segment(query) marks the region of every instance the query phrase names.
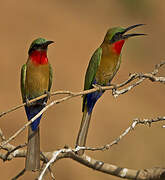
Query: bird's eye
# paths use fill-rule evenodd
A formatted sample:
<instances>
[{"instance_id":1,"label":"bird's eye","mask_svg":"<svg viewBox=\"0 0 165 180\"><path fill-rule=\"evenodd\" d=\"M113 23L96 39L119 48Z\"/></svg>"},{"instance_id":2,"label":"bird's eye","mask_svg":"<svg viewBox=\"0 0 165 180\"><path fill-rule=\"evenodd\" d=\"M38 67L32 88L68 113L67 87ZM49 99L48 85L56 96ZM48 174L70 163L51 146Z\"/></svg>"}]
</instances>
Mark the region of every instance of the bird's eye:
<instances>
[{"instance_id":1,"label":"bird's eye","mask_svg":"<svg viewBox=\"0 0 165 180\"><path fill-rule=\"evenodd\" d=\"M35 44L33 47L33 49L38 49L40 45L39 44Z\"/></svg>"},{"instance_id":2,"label":"bird's eye","mask_svg":"<svg viewBox=\"0 0 165 180\"><path fill-rule=\"evenodd\" d=\"M113 43L119 40L121 37L122 36L121 33L116 33L112 38L110 42Z\"/></svg>"},{"instance_id":3,"label":"bird's eye","mask_svg":"<svg viewBox=\"0 0 165 180\"><path fill-rule=\"evenodd\" d=\"M34 44L29 50L28 54L29 52L29 54L39 48L39 44Z\"/></svg>"}]
</instances>

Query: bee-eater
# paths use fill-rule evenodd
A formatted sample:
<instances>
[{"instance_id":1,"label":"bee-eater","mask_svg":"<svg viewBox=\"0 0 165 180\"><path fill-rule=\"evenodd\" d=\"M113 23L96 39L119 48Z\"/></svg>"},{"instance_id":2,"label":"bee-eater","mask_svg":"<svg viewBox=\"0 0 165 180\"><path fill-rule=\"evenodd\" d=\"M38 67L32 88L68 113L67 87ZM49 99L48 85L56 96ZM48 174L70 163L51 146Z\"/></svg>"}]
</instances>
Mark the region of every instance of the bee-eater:
<instances>
[{"instance_id":1,"label":"bee-eater","mask_svg":"<svg viewBox=\"0 0 165 180\"><path fill-rule=\"evenodd\" d=\"M28 120L30 120L36 115L45 107L48 97L45 98L37 101L31 104L30 105L29 100L50 92L51 87L52 83L52 70L51 66L48 61L47 54L48 45L52 43L53 43L53 41L49 41L45 39L41 38L37 38L39 39L34 40L31 45L28 52L28 58L26 64L23 65L21 71L21 90L23 102L26 102L27 104L25 107L25 109ZM27 151L25 167L26 170L30 170L35 171L40 169L40 147L39 126L40 120L42 115L39 117L29 126L28 131L28 140Z\"/></svg>"},{"instance_id":2,"label":"bee-eater","mask_svg":"<svg viewBox=\"0 0 165 180\"><path fill-rule=\"evenodd\" d=\"M85 77L84 90L87 90L93 88L93 85L101 86L105 86L110 85L111 82L113 78L119 69L121 62L121 51L124 44L127 39L134 36L138 36L145 35L145 34L134 33L130 34L124 34L135 27L143 25L144 24L136 24L138 25L134 25L127 28L118 27L110 28L107 32L104 39L102 44L100 46L94 53L91 58L87 69ZM83 115L80 127L79 132L76 143L76 148L77 146L84 147L85 145L90 121L93 109L96 102L102 95L105 91L97 91L83 96L83 105L82 109ZM81 155L85 152L82 150L77 153Z\"/></svg>"}]
</instances>

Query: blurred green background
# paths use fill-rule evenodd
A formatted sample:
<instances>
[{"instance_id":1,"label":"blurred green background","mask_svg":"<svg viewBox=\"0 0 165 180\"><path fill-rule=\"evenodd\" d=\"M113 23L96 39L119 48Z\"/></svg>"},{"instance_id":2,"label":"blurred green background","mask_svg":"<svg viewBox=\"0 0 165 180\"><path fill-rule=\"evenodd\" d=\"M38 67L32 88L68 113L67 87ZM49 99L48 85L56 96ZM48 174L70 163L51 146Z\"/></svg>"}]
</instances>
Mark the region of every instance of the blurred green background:
<instances>
[{"instance_id":1,"label":"blurred green background","mask_svg":"<svg viewBox=\"0 0 165 180\"><path fill-rule=\"evenodd\" d=\"M148 24L146 26L138 28L135 32L147 33L148 37L134 38L130 39L125 45L123 49L122 62L120 70L113 81L114 84L119 83L127 79L130 72L150 72L154 66L165 58L165 48L164 44L165 38L165 13L164 9L165 5L165 1L159 0L90 0L77 1L75 0L35 0L21 1L1 0L0 15L0 46L1 50L0 57L0 80L1 84L0 91L0 111L6 110L13 106L21 103L20 82L20 71L22 64L26 62L28 49L32 40L38 37L42 37L55 41L55 44L49 47L48 56L54 70L54 77L52 91L59 90L70 90L76 92L82 90L85 72L90 58L95 49L100 45L106 32L109 27L117 26L121 26L125 27L140 23ZM146 81L140 86L116 99L112 96L110 91L106 92L102 98L98 101L93 114L87 144L89 146L100 146L110 142L120 135L131 123L134 117L155 117L164 115L164 85ZM145 126L138 127L109 151L101 152L88 152L88 154L97 159L123 167L138 169L158 166L165 167L165 155L164 150L165 146L162 140L165 136L165 131L162 127L162 123L158 123L149 128ZM74 147L82 115L81 110L82 99L78 97L55 106L49 109L44 115L41 124L41 151L51 151L62 147L66 144ZM120 179L90 169L69 159L65 159L55 164L53 168L56 179L65 180L78 180L92 179L99 180ZM0 126L7 138L24 125L27 120L23 108L18 110L5 116L0 119ZM0 160L0 169L1 179L7 180L15 176L24 166L24 159L20 158L5 163ZM12 142L15 145L24 144L27 139L27 129ZM27 180L34 179L34 175L30 173L26 173L21 179ZM163 67L160 74L165 75L165 70ZM49 175L46 179L50 179Z\"/></svg>"}]
</instances>

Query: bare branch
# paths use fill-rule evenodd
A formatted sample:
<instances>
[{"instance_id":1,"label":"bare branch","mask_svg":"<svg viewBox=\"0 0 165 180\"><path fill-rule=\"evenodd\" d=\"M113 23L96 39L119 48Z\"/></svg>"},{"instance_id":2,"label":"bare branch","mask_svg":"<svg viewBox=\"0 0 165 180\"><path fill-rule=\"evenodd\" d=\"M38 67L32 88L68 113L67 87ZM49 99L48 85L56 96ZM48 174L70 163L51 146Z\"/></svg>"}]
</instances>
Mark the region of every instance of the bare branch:
<instances>
[{"instance_id":1,"label":"bare branch","mask_svg":"<svg viewBox=\"0 0 165 180\"><path fill-rule=\"evenodd\" d=\"M5 159L2 160L6 161L8 159L10 158L8 158L10 154L15 152L17 150L26 146L28 145L26 144L22 144L24 145L20 145L16 147L11 150L8 150L7 154L6 155Z\"/></svg>"},{"instance_id":2,"label":"bare branch","mask_svg":"<svg viewBox=\"0 0 165 180\"><path fill-rule=\"evenodd\" d=\"M20 108L26 105L26 103L25 103L18 105L14 107L13 107L10 109L4 112L2 112L0 113L0 117L1 117L7 114ZM72 93L68 91L57 91L52 93L51 92L50 96L58 95L59 94L64 94L62 95L66 94L70 95ZM30 102L28 103L32 103L36 101L44 98L48 96L49 95L45 94L43 95L42 95L38 97L28 101Z\"/></svg>"},{"instance_id":3,"label":"bare branch","mask_svg":"<svg viewBox=\"0 0 165 180\"><path fill-rule=\"evenodd\" d=\"M142 83L145 79L146 78L142 78L136 82L135 83L131 85L126 88L119 90L114 89L112 90L112 94L115 98L122 94L123 94L131 90L138 85ZM137 74L136 73L136 78L138 78Z\"/></svg>"},{"instance_id":4,"label":"bare branch","mask_svg":"<svg viewBox=\"0 0 165 180\"><path fill-rule=\"evenodd\" d=\"M88 167L93 169L104 173L122 178L130 179L135 180L133 179L142 180L149 180L147 179L154 180L165 180L163 179L165 176L165 169L163 168L158 168L160 167L147 169L135 170L126 168L118 167L118 166L103 162L103 161L98 160L94 159L91 157L84 154L83 156L78 156L78 155L74 153L73 149L69 149L71 148L67 149L63 149L56 151L53 152L48 163L46 165L44 169L40 175L38 179L38 180L42 180L44 174L46 170L50 164L64 158L70 158Z\"/></svg>"},{"instance_id":5,"label":"bare branch","mask_svg":"<svg viewBox=\"0 0 165 180\"><path fill-rule=\"evenodd\" d=\"M67 147L66 148L51 152L44 152L42 156L41 154L41 159L44 163L46 158L46 165L42 171L39 177L39 180L43 178L44 174L51 164L57 161L58 160L65 158L70 158L84 165L94 169L98 171L119 177L124 178L130 179L145 180L149 180L147 179L154 180L163 180L165 172L165 168L155 168L140 170L135 170L126 168L122 168L108 163L103 162L99 160L96 160L91 157L84 154L83 156L77 156L76 152L83 149L86 150L102 150L109 149L112 145L116 144L133 129L139 124L150 125L157 122L164 121L165 117L156 117L158 118L148 119L142 119L138 118L134 119L134 120L130 127L129 127L117 138L111 143L105 145L100 148L95 148L81 147L74 149ZM8 157L7 159L10 160L15 157L25 157L26 155L26 150L22 150L8 143L5 147L5 150L9 149L11 153ZM6 160L6 156L2 153L0 153L0 158ZM53 180L54 176L52 176Z\"/></svg>"},{"instance_id":6,"label":"bare branch","mask_svg":"<svg viewBox=\"0 0 165 180\"><path fill-rule=\"evenodd\" d=\"M113 95L117 97L118 95L123 94L126 92L127 92L144 81L146 79L156 82L164 83L165 82L164 77L155 77L159 70L164 64L165 66L165 61L158 64L156 65L154 69L151 73L140 74L136 73L135 74L131 74L127 80L119 84L115 85L105 86L95 87L89 90L77 92L65 91L57 91L50 93L50 96L53 96L61 94L64 95L69 95L56 101L54 104L57 104L70 99L70 98L80 96L94 92L101 90L112 90L114 91L113 94ZM0 113L0 117L1 117L22 107L26 105L26 103L25 103L18 105L4 112L2 112ZM131 86L119 91L115 91L114 90L114 89L118 89L137 79L141 79ZM29 103L32 103L40 99L42 99L49 95L45 94L43 95L42 95L29 101Z\"/></svg>"},{"instance_id":7,"label":"bare branch","mask_svg":"<svg viewBox=\"0 0 165 180\"><path fill-rule=\"evenodd\" d=\"M52 155L52 159L51 157L50 161L48 161L45 167L41 173L38 179L38 180L42 180L43 177L46 171L49 167L51 163L52 163L56 160L57 160L58 155L63 152L64 153L66 149L61 149L61 150L53 152ZM71 152L71 149L70 150Z\"/></svg>"},{"instance_id":8,"label":"bare branch","mask_svg":"<svg viewBox=\"0 0 165 180\"><path fill-rule=\"evenodd\" d=\"M50 165L60 159L65 158L70 158L78 162L96 170L123 178L141 180L149 179L152 180L162 180L165 176L165 168L155 168L140 170L134 170L126 168L123 168L94 159L84 154L83 156L79 156L75 153L81 150L88 150L92 151L101 150L105 150L109 149L116 144L124 137L134 129L138 124L150 125L153 123L165 120L165 117L159 117L152 119L145 119L135 118L131 126L126 129L120 136L110 143L103 146L94 148L92 147L77 147L76 149L68 148L61 149L57 151L49 152L43 152L44 156L41 155L41 160L46 164L42 171L38 179L38 180L42 179L47 169L50 171L52 179L55 179L53 174L50 168ZM16 147L8 143L12 140L24 130L28 126L34 121L49 108L56 104L57 104L70 99L74 97L80 96L91 93L96 91L105 90L112 90L114 96L116 97L129 91L147 79L153 82L165 83L165 77L157 77L155 76L163 65L165 65L165 61L155 66L154 70L150 73L139 73L131 74L128 79L120 84L108 86L96 86L92 89L84 91L77 92L63 91L58 91L51 93L51 96L54 96L58 94L67 95L64 97L53 101L44 108L34 117L29 121L12 136L7 140L5 138L1 129L0 130L0 137L1 141L0 148L8 152L6 153L0 153L0 158L5 161L10 160L16 157L26 157L26 150L20 149L26 145L17 146ZM0 113L0 117L6 114L26 105L26 103L18 105L5 112ZM45 94L30 101L30 103L34 102L47 96L47 94ZM118 89L134 81L136 81L127 87L119 90ZM18 176L14 177L17 178Z\"/></svg>"},{"instance_id":9,"label":"bare branch","mask_svg":"<svg viewBox=\"0 0 165 180\"><path fill-rule=\"evenodd\" d=\"M124 82L123 85L125 85L136 79L140 79L131 85L121 90L118 90L114 88L112 91L112 95L115 97L119 97L118 96L127 92L131 90L138 85L139 85L146 79L148 79L152 81L152 82L156 82L165 83L165 77L158 77L154 76L159 72L159 70L163 65L165 65L165 61L163 62L162 62L156 65L155 66L154 70L150 73L144 73L146 74L140 73L138 73L130 74L130 78L128 79L128 83L125 84Z\"/></svg>"},{"instance_id":10,"label":"bare branch","mask_svg":"<svg viewBox=\"0 0 165 180\"><path fill-rule=\"evenodd\" d=\"M2 130L0 128L0 135L1 141L5 141L6 140L4 135L3 134Z\"/></svg>"},{"instance_id":11,"label":"bare branch","mask_svg":"<svg viewBox=\"0 0 165 180\"><path fill-rule=\"evenodd\" d=\"M150 77L148 73L148 76L142 77L146 74L133 74L124 82L120 84L111 86L95 87L95 88L84 91L79 92L75 93L68 91L57 91L53 93L51 93L51 97L52 95L63 94L69 94L69 95L60 99L53 101L44 108L34 117L29 121L20 129L12 136L7 140L0 144L0 149L3 147L12 140L18 135L29 125L34 121L49 108L54 105L70 99L74 97L75 97L91 93L97 91L101 89L104 90L113 90L113 95L116 97L120 95L121 94L125 94L123 93L127 92L138 85L142 82L147 78L153 81L153 74L154 75L158 72L159 68L163 66L165 63L165 62L163 62L155 66L155 69L149 74L151 75ZM137 81L137 82L122 90L118 91L116 89L124 86L134 80L136 79L141 79ZM30 101L29 103L31 103L47 96L47 94L45 94ZM7 113L11 112L11 110L8 111L0 114L0 116L1 116ZM21 105L18 106L21 107L27 104L25 104L25 103ZM158 82L164 82L162 81L155 81ZM15 108L12 108L12 112L13 110ZM157 78L159 77L154 77ZM16 108L18 107L17 105Z\"/></svg>"}]
</instances>

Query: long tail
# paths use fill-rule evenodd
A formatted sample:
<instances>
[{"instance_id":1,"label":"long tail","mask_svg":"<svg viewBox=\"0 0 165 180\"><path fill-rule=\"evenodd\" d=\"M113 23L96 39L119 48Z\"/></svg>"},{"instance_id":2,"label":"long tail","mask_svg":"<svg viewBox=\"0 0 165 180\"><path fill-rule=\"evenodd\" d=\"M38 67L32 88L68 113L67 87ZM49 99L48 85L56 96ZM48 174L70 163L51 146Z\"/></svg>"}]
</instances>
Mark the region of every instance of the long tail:
<instances>
[{"instance_id":1,"label":"long tail","mask_svg":"<svg viewBox=\"0 0 165 180\"><path fill-rule=\"evenodd\" d=\"M33 132L31 126L29 126L28 131L28 138L27 153L25 165L25 169L29 171L36 171L40 169L40 138L39 127L34 131Z\"/></svg>"},{"instance_id":2,"label":"long tail","mask_svg":"<svg viewBox=\"0 0 165 180\"><path fill-rule=\"evenodd\" d=\"M99 91L92 93L86 95L86 96L83 101L83 107L82 112L83 110L83 115L79 131L78 136L76 142L76 147L78 146L83 147L85 146L87 137L88 131L89 126L92 113L94 106L97 101L102 95L105 92L103 91L101 92ZM84 151L85 150L81 150L76 154L81 155L83 155Z\"/></svg>"},{"instance_id":3,"label":"long tail","mask_svg":"<svg viewBox=\"0 0 165 180\"><path fill-rule=\"evenodd\" d=\"M89 126L92 113L89 114L87 111L87 108L84 109L86 110L84 110L82 119L78 135L76 143L76 146L80 146L81 147L85 146L87 137L88 131ZM80 150L79 152L78 150L78 155L83 155L84 151L85 150Z\"/></svg>"},{"instance_id":4,"label":"long tail","mask_svg":"<svg viewBox=\"0 0 165 180\"><path fill-rule=\"evenodd\" d=\"M39 125L42 115L36 119L28 128L28 139L27 152L25 165L25 169L29 171L36 171L40 169L40 140ZM43 109L44 105L36 104L38 105L30 106L25 106L26 113L28 118L28 120L30 120Z\"/></svg>"}]
</instances>

